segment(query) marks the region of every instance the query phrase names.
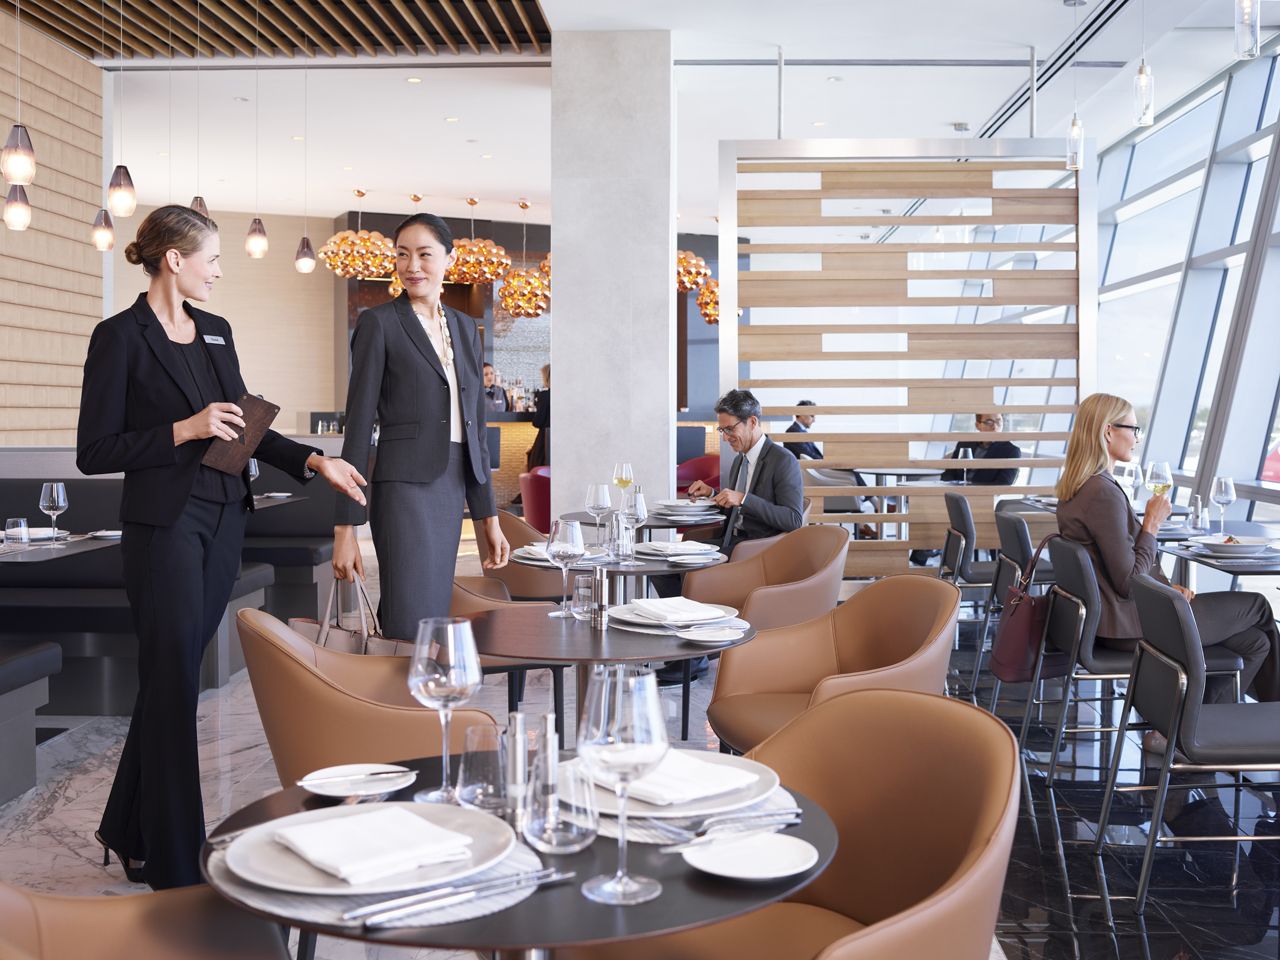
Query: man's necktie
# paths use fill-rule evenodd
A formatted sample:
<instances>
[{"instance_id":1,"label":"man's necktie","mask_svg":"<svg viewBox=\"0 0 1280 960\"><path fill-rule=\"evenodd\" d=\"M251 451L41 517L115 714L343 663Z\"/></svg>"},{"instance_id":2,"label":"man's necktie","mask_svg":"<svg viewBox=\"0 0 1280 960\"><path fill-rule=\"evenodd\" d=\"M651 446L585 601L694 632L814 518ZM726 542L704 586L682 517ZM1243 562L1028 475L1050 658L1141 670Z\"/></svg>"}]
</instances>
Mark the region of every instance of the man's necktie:
<instances>
[{"instance_id":1,"label":"man's necktie","mask_svg":"<svg viewBox=\"0 0 1280 960\"><path fill-rule=\"evenodd\" d=\"M726 550L738 531L741 518L741 504L731 509L726 522L725 530L722 540L721 549ZM740 454L735 461L734 468L735 481L733 489L743 493L747 490L749 463L744 454Z\"/></svg>"}]
</instances>

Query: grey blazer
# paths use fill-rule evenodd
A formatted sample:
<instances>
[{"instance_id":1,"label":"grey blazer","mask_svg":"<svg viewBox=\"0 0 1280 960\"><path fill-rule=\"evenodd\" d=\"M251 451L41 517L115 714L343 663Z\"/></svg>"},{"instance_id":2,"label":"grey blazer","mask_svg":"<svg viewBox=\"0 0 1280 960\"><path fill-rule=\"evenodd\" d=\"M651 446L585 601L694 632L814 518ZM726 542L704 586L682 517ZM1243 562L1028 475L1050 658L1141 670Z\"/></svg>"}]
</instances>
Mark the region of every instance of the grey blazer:
<instances>
[{"instance_id":1,"label":"grey blazer","mask_svg":"<svg viewBox=\"0 0 1280 960\"><path fill-rule=\"evenodd\" d=\"M1134 639L1142 636L1136 605L1130 595L1134 577L1145 573L1163 582L1168 583L1157 561L1157 541L1151 534L1144 531L1125 494L1117 482L1107 474L1097 474L1086 481L1074 497L1057 505L1058 531L1068 539L1084 545L1093 563L1102 602L1097 634L1101 638Z\"/></svg>"},{"instance_id":2,"label":"grey blazer","mask_svg":"<svg viewBox=\"0 0 1280 960\"><path fill-rule=\"evenodd\" d=\"M766 437L751 483L741 507L742 525L742 539L759 539L798 529L802 523L803 487L800 469L797 458L783 446ZM745 456L739 453L731 466L727 489L735 488L739 471L745 468Z\"/></svg>"},{"instance_id":3,"label":"grey blazer","mask_svg":"<svg viewBox=\"0 0 1280 960\"><path fill-rule=\"evenodd\" d=\"M352 357L342 458L367 474L374 421L380 423L377 455L371 482L431 482L443 474L449 458L450 393L442 364L405 294L394 300L369 309L360 315L351 345ZM474 520L496 514L489 467L480 339L474 319L447 306L445 312L453 346L467 463L465 478L467 504ZM335 524L365 523L367 510L348 498L337 503Z\"/></svg>"}]
</instances>

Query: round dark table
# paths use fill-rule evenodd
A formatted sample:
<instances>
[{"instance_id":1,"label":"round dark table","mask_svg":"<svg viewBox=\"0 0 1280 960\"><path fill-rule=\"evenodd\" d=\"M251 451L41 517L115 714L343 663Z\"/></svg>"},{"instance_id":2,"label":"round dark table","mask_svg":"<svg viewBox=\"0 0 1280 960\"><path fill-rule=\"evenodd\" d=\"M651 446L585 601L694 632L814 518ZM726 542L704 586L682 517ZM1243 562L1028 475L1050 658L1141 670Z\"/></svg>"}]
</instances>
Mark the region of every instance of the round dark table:
<instances>
[{"instance_id":1,"label":"round dark table","mask_svg":"<svg viewBox=\"0 0 1280 960\"><path fill-rule=\"evenodd\" d=\"M654 530L691 529L710 526L723 522L723 518L719 521L700 521L692 524L687 520L671 519L651 515L638 528L643 533ZM584 511L561 514L561 519L579 522L583 525L597 527L605 525L606 521L603 517L599 520Z\"/></svg>"},{"instance_id":2,"label":"round dark table","mask_svg":"<svg viewBox=\"0 0 1280 960\"><path fill-rule=\"evenodd\" d=\"M768 882L737 882L704 874L687 865L679 855L659 853L656 845L629 843L628 860L631 871L660 880L664 889L659 897L647 903L623 908L587 901L578 888L589 877L616 871L617 840L602 837L580 854L552 857L539 855L545 864L577 872L573 881L543 888L513 907L475 920L415 928L407 927L369 931L344 927L317 925L304 927L306 946L313 948L315 934L386 944L478 951L497 951L504 957L539 960L558 947L615 942L687 930L743 915L785 898L807 886L829 866L839 842L836 827L821 806L792 791L797 804L803 811L803 822L784 831L810 843L820 852L817 864L803 874ZM213 832L212 837L299 812L337 804L335 800L316 796L293 786L252 803L229 817ZM404 764L420 771L418 783L439 782L439 758L425 758ZM297 926L296 920L240 905L244 909L286 926ZM202 870L213 889L221 891L208 875L207 861L212 851L207 843L201 857ZM418 785L410 785L389 799L410 800Z\"/></svg>"}]
</instances>

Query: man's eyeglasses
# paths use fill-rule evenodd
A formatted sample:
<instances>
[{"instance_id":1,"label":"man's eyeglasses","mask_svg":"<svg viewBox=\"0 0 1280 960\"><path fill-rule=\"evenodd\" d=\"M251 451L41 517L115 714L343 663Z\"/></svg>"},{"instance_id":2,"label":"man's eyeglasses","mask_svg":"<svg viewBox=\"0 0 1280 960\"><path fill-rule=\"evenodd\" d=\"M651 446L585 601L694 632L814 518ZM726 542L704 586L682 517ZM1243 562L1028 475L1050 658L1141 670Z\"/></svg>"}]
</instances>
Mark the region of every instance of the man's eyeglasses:
<instances>
[{"instance_id":1,"label":"man's eyeglasses","mask_svg":"<svg viewBox=\"0 0 1280 960\"><path fill-rule=\"evenodd\" d=\"M1136 424L1113 423L1109 425L1114 428L1131 430L1133 433L1135 441L1141 440L1142 427Z\"/></svg>"},{"instance_id":2,"label":"man's eyeglasses","mask_svg":"<svg viewBox=\"0 0 1280 960\"><path fill-rule=\"evenodd\" d=\"M723 426L716 426L716 432L722 436L726 436L734 432L741 423L746 421L739 420L732 425L727 427Z\"/></svg>"},{"instance_id":3,"label":"man's eyeglasses","mask_svg":"<svg viewBox=\"0 0 1280 960\"><path fill-rule=\"evenodd\" d=\"M977 424L985 426L1003 426L1003 419L982 418L977 420Z\"/></svg>"}]
</instances>

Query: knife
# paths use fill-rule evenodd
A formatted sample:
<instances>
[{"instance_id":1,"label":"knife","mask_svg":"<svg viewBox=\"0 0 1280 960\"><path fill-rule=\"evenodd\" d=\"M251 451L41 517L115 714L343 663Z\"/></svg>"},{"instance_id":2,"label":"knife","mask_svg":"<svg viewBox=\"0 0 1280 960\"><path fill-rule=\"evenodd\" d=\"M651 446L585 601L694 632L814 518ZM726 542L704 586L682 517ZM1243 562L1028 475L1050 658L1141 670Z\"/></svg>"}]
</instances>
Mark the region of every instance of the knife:
<instances>
[{"instance_id":1,"label":"knife","mask_svg":"<svg viewBox=\"0 0 1280 960\"><path fill-rule=\"evenodd\" d=\"M576 876L575 872L560 872L552 867L536 871L462 885L445 887L351 910L343 914L343 921L359 920L367 927L374 927L400 920L418 913L466 902L479 897L512 892L549 883L564 882Z\"/></svg>"}]
</instances>

